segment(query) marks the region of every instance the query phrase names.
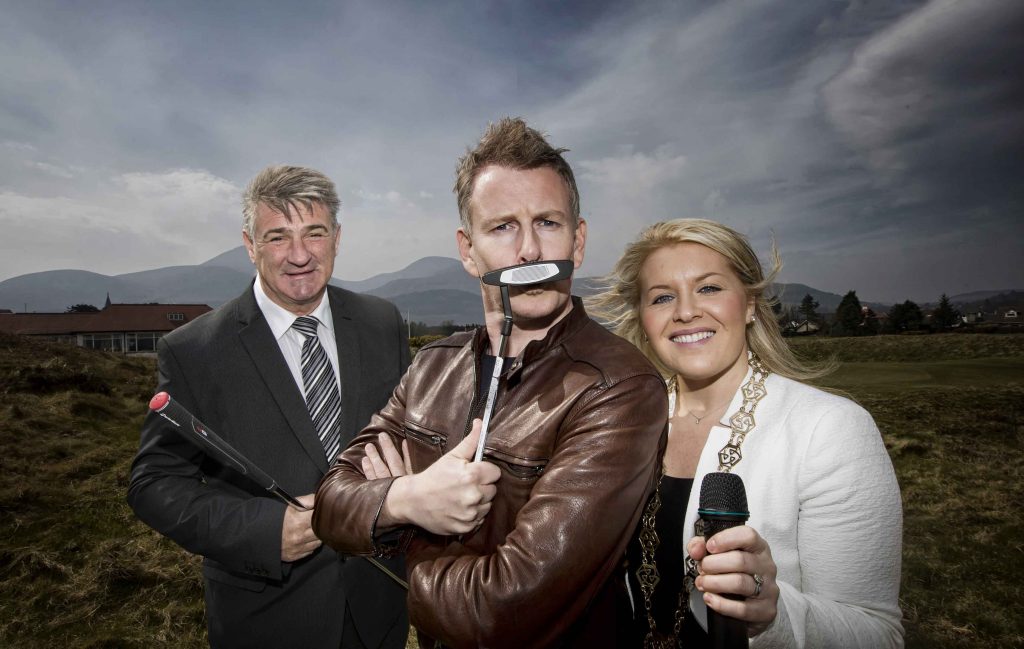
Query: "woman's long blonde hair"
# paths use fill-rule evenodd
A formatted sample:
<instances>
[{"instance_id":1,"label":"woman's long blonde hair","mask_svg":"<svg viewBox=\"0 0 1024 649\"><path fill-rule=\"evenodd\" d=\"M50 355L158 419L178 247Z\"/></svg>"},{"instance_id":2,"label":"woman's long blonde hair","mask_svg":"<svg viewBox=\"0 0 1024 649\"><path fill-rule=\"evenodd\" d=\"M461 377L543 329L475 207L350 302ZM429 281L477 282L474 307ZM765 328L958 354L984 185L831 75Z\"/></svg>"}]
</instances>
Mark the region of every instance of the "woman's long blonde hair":
<instances>
[{"instance_id":1,"label":"woman's long blonde hair","mask_svg":"<svg viewBox=\"0 0 1024 649\"><path fill-rule=\"evenodd\" d=\"M635 241L630 243L610 274L601 279L605 290L585 300L588 312L620 336L634 344L654 363L667 379L675 373L662 363L647 340L640 319L640 272L647 258L654 252L664 247L685 243L697 243L723 255L744 286L747 295L754 298L754 322L746 328L746 340L749 349L756 354L770 371L792 379L807 380L826 375L834 369L835 362L811 364L796 357L782 336L772 310L777 298L767 296L766 292L783 265L776 246L772 245L772 268L766 277L756 254L745 237L728 226L706 219L677 219L657 223L643 230Z\"/></svg>"}]
</instances>

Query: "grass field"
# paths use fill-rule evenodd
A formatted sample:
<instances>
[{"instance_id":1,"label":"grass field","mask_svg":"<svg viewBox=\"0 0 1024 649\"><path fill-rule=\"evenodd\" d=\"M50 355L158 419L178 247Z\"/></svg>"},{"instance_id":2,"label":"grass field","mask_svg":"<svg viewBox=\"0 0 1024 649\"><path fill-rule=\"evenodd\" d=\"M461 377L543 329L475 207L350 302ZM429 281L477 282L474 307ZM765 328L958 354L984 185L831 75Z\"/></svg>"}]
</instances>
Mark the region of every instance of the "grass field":
<instances>
[{"instance_id":1,"label":"grass field","mask_svg":"<svg viewBox=\"0 0 1024 649\"><path fill-rule=\"evenodd\" d=\"M1024 499L1024 453L1024 336L988 335L936 335L930 336L795 340L796 349L807 356L821 358L832 350L843 361L835 373L818 383L848 393L872 413L882 432L901 485L905 522L901 597L908 647L1024 647L1024 525L1018 506Z\"/></svg>"},{"instance_id":2,"label":"grass field","mask_svg":"<svg viewBox=\"0 0 1024 649\"><path fill-rule=\"evenodd\" d=\"M204 647L205 635L198 561L137 522L124 502L128 465L137 445L138 427L154 382L153 362L0 335L0 647ZM793 345L811 359L834 354L843 364L821 384L846 392L872 412L881 429L900 479L905 511L904 562L902 596L908 647L1024 647L1024 525L1018 507L1024 500L1024 453L1024 335L936 335L853 339L795 339Z\"/></svg>"}]
</instances>

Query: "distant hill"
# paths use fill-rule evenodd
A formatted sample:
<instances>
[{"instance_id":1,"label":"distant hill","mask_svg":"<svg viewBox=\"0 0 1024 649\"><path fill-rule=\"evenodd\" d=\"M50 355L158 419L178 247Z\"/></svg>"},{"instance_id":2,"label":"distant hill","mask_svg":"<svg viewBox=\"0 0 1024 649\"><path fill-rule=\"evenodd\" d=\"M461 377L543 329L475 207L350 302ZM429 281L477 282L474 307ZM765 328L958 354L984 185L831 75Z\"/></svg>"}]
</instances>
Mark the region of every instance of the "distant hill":
<instances>
[{"instance_id":1,"label":"distant hill","mask_svg":"<svg viewBox=\"0 0 1024 649\"><path fill-rule=\"evenodd\" d=\"M984 301L984 300L1012 294L1020 295L1023 291L1019 289L1002 289L998 290L977 291L948 296L951 302L956 305L963 304L970 304Z\"/></svg>"},{"instance_id":2,"label":"distant hill","mask_svg":"<svg viewBox=\"0 0 1024 649\"><path fill-rule=\"evenodd\" d=\"M8 308L14 311L61 312L73 304L89 304L102 307L109 293L113 301L123 303L163 302L168 303L203 303L217 306L240 292L252 276L224 267L176 266L115 276L110 276L79 270L59 270L27 274L0 282L0 308Z\"/></svg>"},{"instance_id":3,"label":"distant hill","mask_svg":"<svg viewBox=\"0 0 1024 649\"><path fill-rule=\"evenodd\" d=\"M41 312L61 312L73 304L103 305L108 294L115 303L161 302L166 303L204 303L216 307L238 295L252 279L254 270L244 246L238 246L197 265L169 267L111 276L80 270L57 270L23 275L0 282L0 309ZM459 259L432 256L422 258L397 271L379 274L363 280L332 278L331 283L354 291L372 294L392 301L415 321L435 325L447 320L460 324L482 321L478 280L466 274ZM833 313L842 299L841 295L794 283L775 285L785 308L798 306L805 295L809 294L819 302L819 314ZM969 300L1013 300L1012 306L1024 306L1024 294L1020 291L981 291L951 297L954 304L962 310ZM582 276L574 281L574 293L585 296L597 291L598 279ZM863 303L878 311L887 311L890 305L867 301L859 295Z\"/></svg>"},{"instance_id":4,"label":"distant hill","mask_svg":"<svg viewBox=\"0 0 1024 649\"><path fill-rule=\"evenodd\" d=\"M387 298L398 307L403 317L414 322L423 322L430 325L436 325L448 320L456 324L482 324L483 315L479 290L475 293L450 289L433 289L419 292L395 295Z\"/></svg>"},{"instance_id":5,"label":"distant hill","mask_svg":"<svg viewBox=\"0 0 1024 649\"><path fill-rule=\"evenodd\" d=\"M460 263L448 258L448 267L441 267L433 274L415 277L410 276L399 279L394 279L370 290L363 291L389 300L397 296L407 294L441 290L452 290L468 293L476 297L479 308L480 284L479 280L467 274ZM351 287L346 282L342 286L351 290L359 290Z\"/></svg>"},{"instance_id":6,"label":"distant hill","mask_svg":"<svg viewBox=\"0 0 1024 649\"><path fill-rule=\"evenodd\" d=\"M1024 290L1003 290L1001 291L983 291L950 296L950 301L954 307L964 313L977 311L990 312L997 309L1011 307L1019 309L1024 308Z\"/></svg>"},{"instance_id":7,"label":"distant hill","mask_svg":"<svg viewBox=\"0 0 1024 649\"><path fill-rule=\"evenodd\" d=\"M78 270L62 270L28 274L0 282L0 307L18 311L61 312L73 304L91 304L102 307L108 294L114 302L129 303L161 302L166 303L204 303L215 307L237 296L251 280L255 271L243 245L197 265L168 267L113 276ZM471 323L482 321L478 280L466 274L460 261L451 258L433 256L420 259L398 271L379 274L363 280L351 281L333 278L331 283L353 291L373 294L392 301L414 320L434 325L450 320L457 323Z\"/></svg>"},{"instance_id":8,"label":"distant hill","mask_svg":"<svg viewBox=\"0 0 1024 649\"><path fill-rule=\"evenodd\" d=\"M383 293L378 290L389 284L398 283L405 281L416 281L437 276L457 269L464 277L469 278L462 269L461 262L451 258L436 256L428 256L415 261L399 271L379 274L364 280L354 281L335 280L331 283L355 292L368 293L384 297L399 293L393 289L387 289ZM477 290L478 284L473 280L473 290ZM443 288L442 284L429 288Z\"/></svg>"},{"instance_id":9,"label":"distant hill","mask_svg":"<svg viewBox=\"0 0 1024 649\"><path fill-rule=\"evenodd\" d=\"M203 303L216 307L238 295L253 278L254 268L244 247L240 246L197 265L169 267L111 276L80 270L57 270L23 275L0 282L0 307L14 311L63 312L69 305L86 304L102 307L108 294L115 303ZM479 282L465 273L460 262L451 258L431 256L423 258L398 271L379 274L364 280L352 281L332 278L331 283L354 291L377 295L393 301L404 312L411 312L414 320L433 325L449 320L457 323L481 321Z\"/></svg>"},{"instance_id":10,"label":"distant hill","mask_svg":"<svg viewBox=\"0 0 1024 649\"><path fill-rule=\"evenodd\" d=\"M33 311L40 312L63 311L70 305L84 303L103 306L108 291L116 295L124 295L123 302L138 302L142 296L137 287L118 278L80 270L54 270L23 275L0 282L0 308L7 308L13 311Z\"/></svg>"},{"instance_id":11,"label":"distant hill","mask_svg":"<svg viewBox=\"0 0 1024 649\"><path fill-rule=\"evenodd\" d=\"M128 282L135 286L145 297L140 302L201 303L216 306L239 294L255 274L251 262L249 272L244 272L227 267L215 266L177 266L126 274L117 276L121 281ZM111 292L111 296L114 301L122 301Z\"/></svg>"},{"instance_id":12,"label":"distant hill","mask_svg":"<svg viewBox=\"0 0 1024 649\"><path fill-rule=\"evenodd\" d=\"M798 307L806 295L810 294L819 304L817 311L821 314L834 313L844 296L839 294L824 291L799 283L777 283L772 286L772 290L779 298L784 310L793 307ZM863 295L857 294L862 306L867 306L877 312L884 312L890 308L892 304L867 301Z\"/></svg>"},{"instance_id":13,"label":"distant hill","mask_svg":"<svg viewBox=\"0 0 1024 649\"><path fill-rule=\"evenodd\" d=\"M249 257L245 246L239 246L234 248L200 264L200 266L207 267L214 266L228 268L243 273L250 277L254 275L255 271L254 267Z\"/></svg>"}]
</instances>

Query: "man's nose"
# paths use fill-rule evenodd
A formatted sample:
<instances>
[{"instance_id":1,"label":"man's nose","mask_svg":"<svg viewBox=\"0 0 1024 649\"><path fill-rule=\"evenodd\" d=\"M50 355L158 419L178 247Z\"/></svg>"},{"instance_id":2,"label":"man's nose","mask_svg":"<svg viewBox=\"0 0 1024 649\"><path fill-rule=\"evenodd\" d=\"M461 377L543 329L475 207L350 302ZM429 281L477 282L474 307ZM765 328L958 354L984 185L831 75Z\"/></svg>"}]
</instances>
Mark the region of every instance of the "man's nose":
<instances>
[{"instance_id":1,"label":"man's nose","mask_svg":"<svg viewBox=\"0 0 1024 649\"><path fill-rule=\"evenodd\" d=\"M519 263L525 263L539 260L541 256L541 249L538 234L531 228L523 228L522 233L519 250Z\"/></svg>"},{"instance_id":2,"label":"man's nose","mask_svg":"<svg viewBox=\"0 0 1024 649\"><path fill-rule=\"evenodd\" d=\"M304 237L296 237L289 242L287 260L291 264L297 266L304 266L312 259L312 255L308 249Z\"/></svg>"}]
</instances>

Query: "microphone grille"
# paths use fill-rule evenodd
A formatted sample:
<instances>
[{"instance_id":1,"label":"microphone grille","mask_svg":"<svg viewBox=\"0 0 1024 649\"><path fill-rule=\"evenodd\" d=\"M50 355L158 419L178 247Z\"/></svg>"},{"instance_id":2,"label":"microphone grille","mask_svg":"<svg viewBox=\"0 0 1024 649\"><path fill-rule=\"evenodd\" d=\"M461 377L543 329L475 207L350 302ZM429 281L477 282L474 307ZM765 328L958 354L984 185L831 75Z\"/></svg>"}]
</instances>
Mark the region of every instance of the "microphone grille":
<instances>
[{"instance_id":1,"label":"microphone grille","mask_svg":"<svg viewBox=\"0 0 1024 649\"><path fill-rule=\"evenodd\" d=\"M707 473L702 481L699 504L700 509L727 512L748 512L748 507L744 484L740 476L731 473L719 472Z\"/></svg>"}]
</instances>

